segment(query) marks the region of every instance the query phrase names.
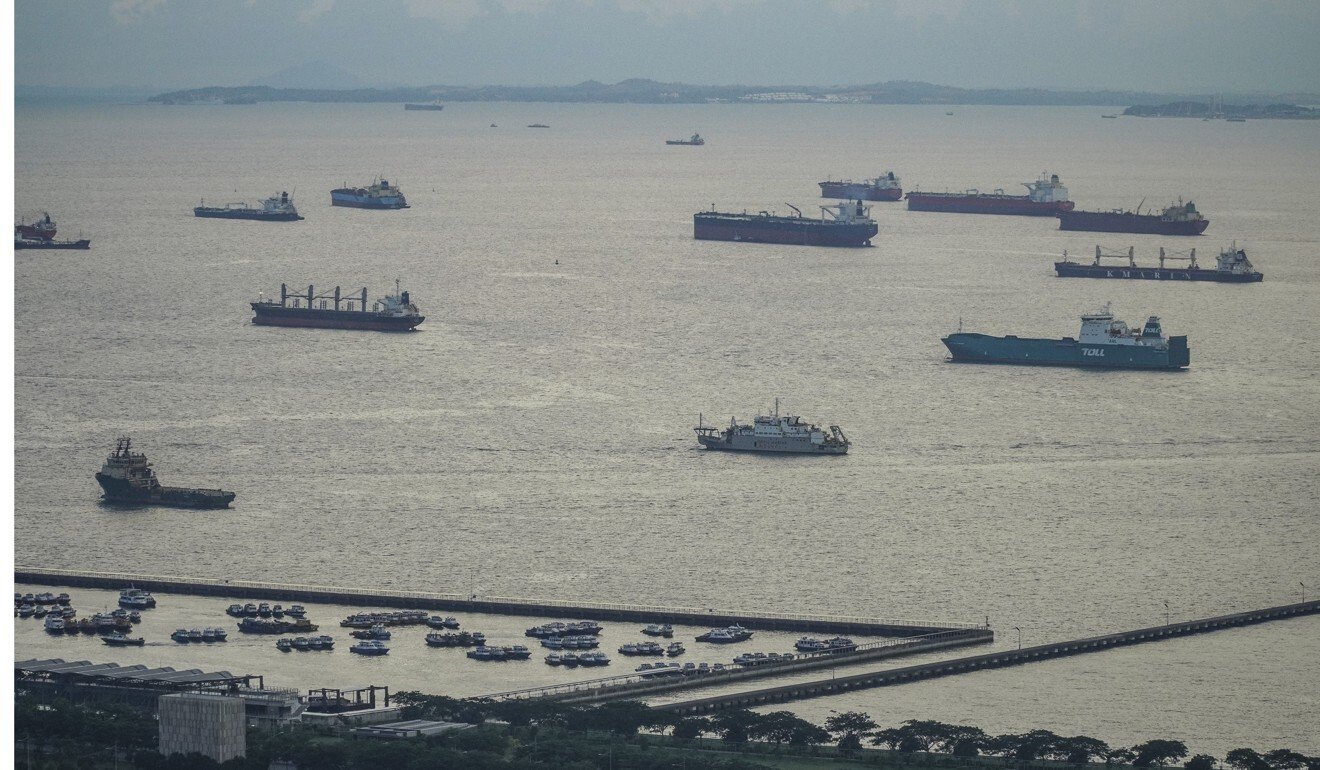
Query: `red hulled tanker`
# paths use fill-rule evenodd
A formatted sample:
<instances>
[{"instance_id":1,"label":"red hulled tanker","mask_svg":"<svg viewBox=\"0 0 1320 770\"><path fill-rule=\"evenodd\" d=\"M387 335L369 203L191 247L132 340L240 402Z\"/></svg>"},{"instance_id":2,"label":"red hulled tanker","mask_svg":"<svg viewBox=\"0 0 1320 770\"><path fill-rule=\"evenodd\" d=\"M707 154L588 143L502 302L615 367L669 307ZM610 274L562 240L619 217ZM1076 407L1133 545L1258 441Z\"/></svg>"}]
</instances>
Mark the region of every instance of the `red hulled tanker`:
<instances>
[{"instance_id":1,"label":"red hulled tanker","mask_svg":"<svg viewBox=\"0 0 1320 770\"><path fill-rule=\"evenodd\" d=\"M1053 216L1073 210L1075 204L1068 197L1068 189L1060 183L1058 174L1048 175L1043 174L1036 182L1022 183L1030 190L1028 195L1009 195L998 189L991 193L981 193L974 189L959 193L908 192L906 196L909 210L960 213L1038 216Z\"/></svg>"}]
</instances>

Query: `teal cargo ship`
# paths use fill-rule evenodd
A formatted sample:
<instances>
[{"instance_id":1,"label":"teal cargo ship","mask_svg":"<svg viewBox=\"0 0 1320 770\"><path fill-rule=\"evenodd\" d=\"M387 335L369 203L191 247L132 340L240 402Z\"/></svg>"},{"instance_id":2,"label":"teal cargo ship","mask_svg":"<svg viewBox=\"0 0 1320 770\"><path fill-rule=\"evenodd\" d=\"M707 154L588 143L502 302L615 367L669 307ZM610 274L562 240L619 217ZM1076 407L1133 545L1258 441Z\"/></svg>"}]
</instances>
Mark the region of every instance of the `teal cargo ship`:
<instances>
[{"instance_id":1,"label":"teal cargo ship","mask_svg":"<svg viewBox=\"0 0 1320 770\"><path fill-rule=\"evenodd\" d=\"M1021 338L1012 335L999 337L976 333L955 332L942 339L955 362L1103 368L1177 370L1189 366L1190 355L1186 336L1165 337L1158 317L1150 316L1141 330L1130 328L1126 323L1115 319L1108 304L1103 310L1081 316L1081 330L1078 338L1066 337L1059 339Z\"/></svg>"}]
</instances>

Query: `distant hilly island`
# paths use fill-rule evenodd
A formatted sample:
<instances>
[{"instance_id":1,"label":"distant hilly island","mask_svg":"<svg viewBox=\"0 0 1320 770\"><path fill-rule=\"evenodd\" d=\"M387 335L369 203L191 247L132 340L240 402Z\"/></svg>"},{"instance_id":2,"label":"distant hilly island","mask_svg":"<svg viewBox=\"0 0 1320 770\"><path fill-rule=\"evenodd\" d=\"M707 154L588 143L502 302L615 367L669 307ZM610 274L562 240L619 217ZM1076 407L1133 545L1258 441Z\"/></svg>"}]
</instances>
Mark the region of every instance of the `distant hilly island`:
<instances>
[{"instance_id":1,"label":"distant hilly island","mask_svg":"<svg viewBox=\"0 0 1320 770\"><path fill-rule=\"evenodd\" d=\"M302 81L310 75L305 67L294 73L279 73L291 77L272 77L250 85L179 90L152 96L148 101L166 104L287 102L292 101L331 103L467 102L484 101L590 103L679 104L735 102L742 103L844 103L960 105L1098 106L1144 108L1144 112L1128 112L1139 116L1191 116L1189 108L1166 107L1173 105L1204 104L1207 112L1214 113L1216 98L1128 91L1075 91L1036 89L969 89L912 81L898 81L852 86L759 86L737 85L706 86L633 79L608 84L592 80L569 86L458 86L317 88L280 86L297 76ZM1276 103L1271 108L1239 107L1244 113L1255 110L1251 117L1315 117L1315 110L1276 102L1320 103L1320 96L1305 94L1273 95L1262 98Z\"/></svg>"}]
</instances>

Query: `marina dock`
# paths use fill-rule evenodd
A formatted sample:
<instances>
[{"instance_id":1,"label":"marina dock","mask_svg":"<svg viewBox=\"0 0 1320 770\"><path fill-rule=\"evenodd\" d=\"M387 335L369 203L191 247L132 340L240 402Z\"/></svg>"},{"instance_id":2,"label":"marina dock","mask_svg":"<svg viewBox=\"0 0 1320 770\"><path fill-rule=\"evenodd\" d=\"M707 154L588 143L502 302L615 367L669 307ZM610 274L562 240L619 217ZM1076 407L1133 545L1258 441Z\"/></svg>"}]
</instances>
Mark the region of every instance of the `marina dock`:
<instances>
[{"instance_id":1,"label":"marina dock","mask_svg":"<svg viewBox=\"0 0 1320 770\"><path fill-rule=\"evenodd\" d=\"M1047 644L1025 648L828 679L781 686L662 705L657 707L686 714L704 714L728 708L754 708L769 704L829 695L866 688L889 686L989 669L1019 665L1037 661L1097 652L1118 647L1157 641L1320 613L1320 601L1310 601L1209 618L1174 623L1101 636Z\"/></svg>"},{"instance_id":2,"label":"marina dock","mask_svg":"<svg viewBox=\"0 0 1320 770\"><path fill-rule=\"evenodd\" d=\"M886 640L858 645L854 650L799 654L789 661L744 666L734 665L722 671L686 676L647 677L640 672L591 680L491 694L480 697L497 701L547 699L565 703L588 704L627 699L635 699L667 692L728 684L771 676L789 675L806 670L844 666L955 647L993 642L993 631L979 628L946 631L919 637Z\"/></svg>"},{"instance_id":3,"label":"marina dock","mask_svg":"<svg viewBox=\"0 0 1320 770\"><path fill-rule=\"evenodd\" d=\"M120 589L130 586L159 592L238 599L326 603L357 606L563 618L719 627L737 624L756 630L890 637L922 637L952 631L968 631L985 628L977 624L884 619L799 613L768 613L710 608L672 607L500 597L363 588L336 587L116 573L51 570L15 566L14 582L49 586Z\"/></svg>"}]
</instances>

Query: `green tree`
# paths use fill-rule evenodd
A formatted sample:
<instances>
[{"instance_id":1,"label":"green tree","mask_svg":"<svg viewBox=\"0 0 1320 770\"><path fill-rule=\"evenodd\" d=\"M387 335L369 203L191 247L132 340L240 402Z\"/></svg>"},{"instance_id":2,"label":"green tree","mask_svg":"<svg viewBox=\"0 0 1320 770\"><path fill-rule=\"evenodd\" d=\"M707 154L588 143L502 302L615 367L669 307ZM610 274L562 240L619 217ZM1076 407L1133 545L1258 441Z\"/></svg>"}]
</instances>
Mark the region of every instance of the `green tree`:
<instances>
[{"instance_id":1,"label":"green tree","mask_svg":"<svg viewBox=\"0 0 1320 770\"><path fill-rule=\"evenodd\" d=\"M802 740L809 738L813 729L824 733L827 740L829 735L813 724L788 711L776 711L761 716L758 722L749 732L750 737L771 742L775 744L777 748L785 742L792 742L795 736Z\"/></svg>"},{"instance_id":2,"label":"green tree","mask_svg":"<svg viewBox=\"0 0 1320 770\"><path fill-rule=\"evenodd\" d=\"M1289 749L1277 749L1264 754L1264 760L1275 770L1298 770L1307 766L1309 757Z\"/></svg>"},{"instance_id":3,"label":"green tree","mask_svg":"<svg viewBox=\"0 0 1320 770\"><path fill-rule=\"evenodd\" d=\"M1183 766L1187 770L1214 770L1217 761L1215 757L1205 754L1197 754L1186 761Z\"/></svg>"},{"instance_id":4,"label":"green tree","mask_svg":"<svg viewBox=\"0 0 1320 770\"><path fill-rule=\"evenodd\" d=\"M1094 759L1106 759L1110 754L1110 747L1106 742L1086 736L1075 736L1067 738L1061 738L1051 755L1071 764L1081 765L1088 764Z\"/></svg>"},{"instance_id":5,"label":"green tree","mask_svg":"<svg viewBox=\"0 0 1320 770\"><path fill-rule=\"evenodd\" d=\"M1240 748L1230 751L1225 758L1225 762L1237 770L1269 770L1269 765L1262 756L1252 749L1248 748Z\"/></svg>"},{"instance_id":6,"label":"green tree","mask_svg":"<svg viewBox=\"0 0 1320 770\"><path fill-rule=\"evenodd\" d=\"M684 717L676 721L672 733L673 737L680 740L689 740L697 738L703 733L713 729L711 721L703 717Z\"/></svg>"},{"instance_id":7,"label":"green tree","mask_svg":"<svg viewBox=\"0 0 1320 770\"><path fill-rule=\"evenodd\" d=\"M1188 753L1186 745L1181 741L1162 739L1154 739L1132 747L1137 757L1132 761L1134 765L1144 767L1152 765L1161 767L1186 757Z\"/></svg>"},{"instance_id":8,"label":"green tree","mask_svg":"<svg viewBox=\"0 0 1320 770\"><path fill-rule=\"evenodd\" d=\"M761 719L760 715L747 709L738 708L722 710L711 719L711 726L713 731L718 733L725 742L734 743L746 743L749 739L750 735Z\"/></svg>"},{"instance_id":9,"label":"green tree","mask_svg":"<svg viewBox=\"0 0 1320 770\"><path fill-rule=\"evenodd\" d=\"M826 719L824 729L837 738L839 747L842 751L852 751L860 748L862 738L870 735L879 725L867 714L863 712L850 711L841 713L832 711L831 716Z\"/></svg>"}]
</instances>

